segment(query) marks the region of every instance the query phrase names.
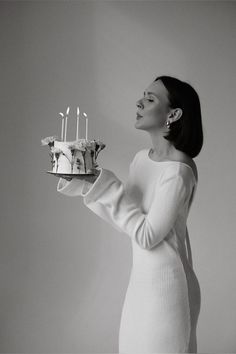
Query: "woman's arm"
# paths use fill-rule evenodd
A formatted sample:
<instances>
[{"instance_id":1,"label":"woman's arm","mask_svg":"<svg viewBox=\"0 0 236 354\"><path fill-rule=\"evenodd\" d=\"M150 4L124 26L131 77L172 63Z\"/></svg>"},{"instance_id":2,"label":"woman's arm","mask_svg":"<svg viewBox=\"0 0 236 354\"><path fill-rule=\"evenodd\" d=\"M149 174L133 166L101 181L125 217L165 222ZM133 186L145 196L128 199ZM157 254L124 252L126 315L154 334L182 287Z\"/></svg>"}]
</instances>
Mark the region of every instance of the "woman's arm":
<instances>
[{"instance_id":1,"label":"woman's arm","mask_svg":"<svg viewBox=\"0 0 236 354\"><path fill-rule=\"evenodd\" d=\"M143 213L140 208L136 205L127 192L123 184L112 171L100 167L100 174L94 183L88 189L84 183L82 187L78 185L77 179L72 186L67 186L66 194L71 193L74 187L74 195L79 195L83 196L84 204L92 211L107 222L114 226L118 230L125 233L142 248L149 250L159 244L168 234L174 225L178 214L191 193L192 187L192 179L188 175L184 176L180 175L178 167L172 166L166 169L161 179L157 183L153 192L153 198L151 206L147 214Z\"/></svg>"},{"instance_id":2,"label":"woman's arm","mask_svg":"<svg viewBox=\"0 0 236 354\"><path fill-rule=\"evenodd\" d=\"M113 172L106 169L101 169L101 173L99 177L87 192L82 192L84 203L88 208L106 221L115 226L125 233L138 244L141 248L149 250L159 244L168 234L174 225L178 215L191 193L192 182L191 178L187 179L179 174L179 168L172 167L166 170L160 181L158 181L153 192L153 198L151 206L147 214L144 214L141 210L134 202L126 191L124 186L121 181L117 178Z\"/></svg>"}]
</instances>

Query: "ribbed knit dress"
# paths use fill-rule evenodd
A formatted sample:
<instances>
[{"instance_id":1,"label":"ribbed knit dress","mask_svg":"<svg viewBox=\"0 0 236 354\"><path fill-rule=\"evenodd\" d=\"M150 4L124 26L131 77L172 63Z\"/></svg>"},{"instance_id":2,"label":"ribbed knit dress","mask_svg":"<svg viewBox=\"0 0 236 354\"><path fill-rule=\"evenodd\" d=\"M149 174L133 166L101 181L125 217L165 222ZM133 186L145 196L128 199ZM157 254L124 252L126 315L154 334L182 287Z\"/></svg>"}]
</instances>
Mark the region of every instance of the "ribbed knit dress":
<instances>
[{"instance_id":1,"label":"ribbed knit dress","mask_svg":"<svg viewBox=\"0 0 236 354\"><path fill-rule=\"evenodd\" d=\"M199 283L193 268L191 249L187 226L187 219L194 197L198 183L191 167L183 162L173 161L153 161L149 156L149 149L142 149L136 153L130 165L127 183L124 185L112 171L99 167L100 174L93 184L74 178L70 181L60 178L57 187L57 191L68 196L82 196L84 205L116 229L130 238L132 245L133 262L122 311L119 332L119 354L177 353L197 353L197 338L196 333L201 301L201 295Z\"/></svg>"}]
</instances>

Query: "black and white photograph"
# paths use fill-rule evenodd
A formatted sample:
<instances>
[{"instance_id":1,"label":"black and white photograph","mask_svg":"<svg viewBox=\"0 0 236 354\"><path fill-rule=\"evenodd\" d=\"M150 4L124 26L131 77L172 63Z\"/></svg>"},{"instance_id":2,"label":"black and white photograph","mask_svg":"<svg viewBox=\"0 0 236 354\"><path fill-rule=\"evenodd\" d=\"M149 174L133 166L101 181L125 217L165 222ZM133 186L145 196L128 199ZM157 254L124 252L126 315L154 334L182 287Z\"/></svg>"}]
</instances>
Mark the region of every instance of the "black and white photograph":
<instances>
[{"instance_id":1,"label":"black and white photograph","mask_svg":"<svg viewBox=\"0 0 236 354\"><path fill-rule=\"evenodd\" d=\"M0 353L41 354L113 353L120 354L194 353L236 353L236 194L235 190L236 172L236 5L236 1L154 0L0 0L0 81L2 166L1 170L0 301Z\"/></svg>"}]
</instances>

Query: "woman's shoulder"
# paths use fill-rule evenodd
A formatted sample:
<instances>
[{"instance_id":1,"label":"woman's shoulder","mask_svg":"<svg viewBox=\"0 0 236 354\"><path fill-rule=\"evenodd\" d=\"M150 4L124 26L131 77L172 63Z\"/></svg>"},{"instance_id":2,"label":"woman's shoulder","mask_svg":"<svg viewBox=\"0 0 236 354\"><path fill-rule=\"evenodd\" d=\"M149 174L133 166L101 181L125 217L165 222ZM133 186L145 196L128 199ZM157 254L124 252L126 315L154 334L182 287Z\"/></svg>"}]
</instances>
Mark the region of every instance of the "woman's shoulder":
<instances>
[{"instance_id":1,"label":"woman's shoulder","mask_svg":"<svg viewBox=\"0 0 236 354\"><path fill-rule=\"evenodd\" d=\"M177 154L167 161L167 166L166 164L164 171L163 169L162 179L160 180L164 181L167 177L168 181L171 178L177 177L181 177L186 183L193 182L196 184L198 183L198 174L197 167L193 159L187 155L185 154Z\"/></svg>"},{"instance_id":2,"label":"woman's shoulder","mask_svg":"<svg viewBox=\"0 0 236 354\"><path fill-rule=\"evenodd\" d=\"M140 157L143 157L141 156L145 153L145 149L142 149L134 153L132 159L131 164L134 165Z\"/></svg>"},{"instance_id":3,"label":"woman's shoulder","mask_svg":"<svg viewBox=\"0 0 236 354\"><path fill-rule=\"evenodd\" d=\"M158 165L165 167L165 175L168 175L169 172L173 173L173 172L178 170L179 172L187 178L193 174L195 181L198 182L198 172L196 164L194 160L189 156L183 152L182 151L178 151L171 159L166 162L177 162L177 164L168 163L167 165L163 164ZM138 160L144 161L148 160L148 156L147 156L149 149L145 148L143 148L135 153L132 160L131 165L134 168L137 164Z\"/></svg>"},{"instance_id":4,"label":"woman's shoulder","mask_svg":"<svg viewBox=\"0 0 236 354\"><path fill-rule=\"evenodd\" d=\"M191 168L197 182L198 180L198 173L197 166L195 162L191 157L184 153L183 153L179 155L179 159L178 161L182 163L184 164L182 165L186 165Z\"/></svg>"}]
</instances>

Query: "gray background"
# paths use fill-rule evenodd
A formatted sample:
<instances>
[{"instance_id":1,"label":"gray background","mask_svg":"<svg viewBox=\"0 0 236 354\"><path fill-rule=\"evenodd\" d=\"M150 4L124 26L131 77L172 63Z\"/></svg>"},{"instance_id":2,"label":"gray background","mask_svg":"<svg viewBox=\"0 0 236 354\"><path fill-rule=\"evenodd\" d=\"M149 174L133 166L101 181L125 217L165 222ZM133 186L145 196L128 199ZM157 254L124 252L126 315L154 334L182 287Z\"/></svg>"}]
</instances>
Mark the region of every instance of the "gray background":
<instances>
[{"instance_id":1,"label":"gray background","mask_svg":"<svg viewBox=\"0 0 236 354\"><path fill-rule=\"evenodd\" d=\"M100 139L108 145L98 158L100 166L112 170L124 183L127 177L129 164L137 151L151 146L149 135L135 128L136 102L142 95L145 88L160 74L173 75L190 82L197 90L201 99L205 142L202 151L196 159L199 175L198 191L188 220L195 269L202 289L202 304L198 327L198 351L206 353L236 352L236 289L235 180L236 176L235 159L235 99L236 85L235 74L236 56L235 29L236 2L195 2L119 1L0 2L1 69L1 200L0 297L0 352L36 353L117 352L120 316L131 268L131 243L128 235L119 233L84 206L82 198L72 198L61 195L56 190L58 179L44 172L50 168L49 149L41 146L41 138L51 135L60 135L60 123L58 113L70 106L73 112L69 121L68 140L75 137L75 111L78 103L82 112L86 112L89 119L89 138Z\"/></svg>"}]
</instances>

